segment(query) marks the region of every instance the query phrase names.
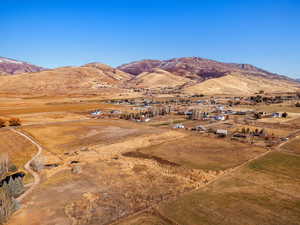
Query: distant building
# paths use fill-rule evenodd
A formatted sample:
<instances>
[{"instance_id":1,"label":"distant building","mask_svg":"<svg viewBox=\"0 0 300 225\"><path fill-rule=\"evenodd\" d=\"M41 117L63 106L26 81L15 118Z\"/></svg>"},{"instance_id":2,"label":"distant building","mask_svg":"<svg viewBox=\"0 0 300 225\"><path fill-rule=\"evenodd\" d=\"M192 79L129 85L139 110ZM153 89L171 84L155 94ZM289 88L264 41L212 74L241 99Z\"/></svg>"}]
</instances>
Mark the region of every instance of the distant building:
<instances>
[{"instance_id":1,"label":"distant building","mask_svg":"<svg viewBox=\"0 0 300 225\"><path fill-rule=\"evenodd\" d=\"M282 113L274 112L276 113L272 113L272 117L277 118L278 118L282 117Z\"/></svg>"},{"instance_id":2,"label":"distant building","mask_svg":"<svg viewBox=\"0 0 300 225\"><path fill-rule=\"evenodd\" d=\"M176 124L172 127L176 129L181 129L185 128L183 124Z\"/></svg>"},{"instance_id":3,"label":"distant building","mask_svg":"<svg viewBox=\"0 0 300 225\"><path fill-rule=\"evenodd\" d=\"M215 133L220 137L224 137L228 135L228 131L224 129L217 129Z\"/></svg>"},{"instance_id":4,"label":"distant building","mask_svg":"<svg viewBox=\"0 0 300 225\"><path fill-rule=\"evenodd\" d=\"M90 114L93 115L98 115L102 114L102 111L98 110L95 110L95 111Z\"/></svg>"},{"instance_id":5,"label":"distant building","mask_svg":"<svg viewBox=\"0 0 300 225\"><path fill-rule=\"evenodd\" d=\"M198 125L198 127L197 125L195 129L198 131L207 131L207 129L202 125Z\"/></svg>"},{"instance_id":6,"label":"distant building","mask_svg":"<svg viewBox=\"0 0 300 225\"><path fill-rule=\"evenodd\" d=\"M225 116L221 115L217 116L215 116L214 119L217 120L222 120L222 121L226 119Z\"/></svg>"},{"instance_id":7,"label":"distant building","mask_svg":"<svg viewBox=\"0 0 300 225\"><path fill-rule=\"evenodd\" d=\"M111 110L111 112L109 113L114 114L119 114L123 113L119 110Z\"/></svg>"}]
</instances>

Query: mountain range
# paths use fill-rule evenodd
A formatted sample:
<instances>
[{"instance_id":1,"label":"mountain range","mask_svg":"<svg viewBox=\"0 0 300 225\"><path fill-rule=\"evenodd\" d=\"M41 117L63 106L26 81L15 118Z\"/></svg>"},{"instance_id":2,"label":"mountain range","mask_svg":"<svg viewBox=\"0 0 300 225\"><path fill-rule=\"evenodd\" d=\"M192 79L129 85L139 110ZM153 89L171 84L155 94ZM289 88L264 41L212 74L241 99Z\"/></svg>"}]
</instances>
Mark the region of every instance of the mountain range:
<instances>
[{"instance_id":1,"label":"mountain range","mask_svg":"<svg viewBox=\"0 0 300 225\"><path fill-rule=\"evenodd\" d=\"M129 92L134 88L159 90L167 88L189 94L205 94L209 95L220 94L248 95L253 94L262 90L266 92L290 92L299 90L299 83L288 77L269 72L249 64L227 63L196 57L186 57L167 60L142 60L122 65L116 68L100 63L91 63L77 67L64 67L53 69L47 69L19 61L0 57L0 73L14 76L0 76L0 93L57 95L74 94L124 93Z\"/></svg>"},{"instance_id":2,"label":"mountain range","mask_svg":"<svg viewBox=\"0 0 300 225\"><path fill-rule=\"evenodd\" d=\"M192 80L203 81L208 79L221 77L230 74L237 72L240 73L266 77L271 78L275 78L290 79L287 77L272 73L249 64L228 63L224 63L212 60L202 58L198 57L184 57L182 58L176 58L168 60L143 60L130 63L119 66L118 69L133 75L138 75L144 72L150 72L154 68L159 68L174 74L192 79Z\"/></svg>"}]
</instances>

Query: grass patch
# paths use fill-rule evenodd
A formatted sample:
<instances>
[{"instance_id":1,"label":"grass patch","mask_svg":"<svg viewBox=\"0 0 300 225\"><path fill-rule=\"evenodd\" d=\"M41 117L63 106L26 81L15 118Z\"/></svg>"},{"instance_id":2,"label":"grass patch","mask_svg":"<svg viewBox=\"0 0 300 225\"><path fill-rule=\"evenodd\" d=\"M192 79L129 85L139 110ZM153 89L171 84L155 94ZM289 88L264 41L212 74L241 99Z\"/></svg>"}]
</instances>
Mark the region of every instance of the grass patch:
<instances>
[{"instance_id":1,"label":"grass patch","mask_svg":"<svg viewBox=\"0 0 300 225\"><path fill-rule=\"evenodd\" d=\"M295 138L295 139L290 141L282 146L283 149L289 152L291 152L296 154L300 154L300 138L298 137L299 138Z\"/></svg>"},{"instance_id":2,"label":"grass patch","mask_svg":"<svg viewBox=\"0 0 300 225\"><path fill-rule=\"evenodd\" d=\"M279 175L283 175L300 179L300 157L279 152L273 152L259 159L252 162L248 165L249 168L256 171L272 173Z\"/></svg>"},{"instance_id":3,"label":"grass patch","mask_svg":"<svg viewBox=\"0 0 300 225\"><path fill-rule=\"evenodd\" d=\"M290 197L272 190L266 189L264 187L231 177L230 176L211 184L205 188L194 193L182 197L170 203L162 204L159 208L162 214L174 220L179 224L191 225L195 225L199 224L204 225L231 224L274 224L278 225L293 224L297 224L300 218L300 210L299 199Z\"/></svg>"},{"instance_id":4,"label":"grass patch","mask_svg":"<svg viewBox=\"0 0 300 225\"><path fill-rule=\"evenodd\" d=\"M178 164L187 168L206 170L212 170L216 171L234 167L267 150L259 147L251 146L240 143L236 143L226 140L207 137L192 134L187 137L157 145L155 145L140 149L139 151L147 155L159 157Z\"/></svg>"}]
</instances>

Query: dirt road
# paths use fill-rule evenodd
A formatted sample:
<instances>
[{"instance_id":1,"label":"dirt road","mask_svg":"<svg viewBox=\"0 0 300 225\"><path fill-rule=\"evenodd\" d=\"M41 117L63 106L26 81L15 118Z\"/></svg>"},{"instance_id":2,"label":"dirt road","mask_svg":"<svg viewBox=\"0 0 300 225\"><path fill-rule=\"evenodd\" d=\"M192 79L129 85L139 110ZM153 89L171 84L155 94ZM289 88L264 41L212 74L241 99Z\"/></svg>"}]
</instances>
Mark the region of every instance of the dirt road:
<instances>
[{"instance_id":1,"label":"dirt road","mask_svg":"<svg viewBox=\"0 0 300 225\"><path fill-rule=\"evenodd\" d=\"M30 137L22 132L12 128L11 130L21 136L22 136L28 140L36 146L38 151L35 156L31 157L33 158L27 162L24 167L28 172L29 173L34 177L34 181L29 189L16 199L20 202L29 194L31 193L40 182L40 177L38 173L33 170L32 169L30 165L36 158L40 156L43 150L42 146L36 142Z\"/></svg>"}]
</instances>

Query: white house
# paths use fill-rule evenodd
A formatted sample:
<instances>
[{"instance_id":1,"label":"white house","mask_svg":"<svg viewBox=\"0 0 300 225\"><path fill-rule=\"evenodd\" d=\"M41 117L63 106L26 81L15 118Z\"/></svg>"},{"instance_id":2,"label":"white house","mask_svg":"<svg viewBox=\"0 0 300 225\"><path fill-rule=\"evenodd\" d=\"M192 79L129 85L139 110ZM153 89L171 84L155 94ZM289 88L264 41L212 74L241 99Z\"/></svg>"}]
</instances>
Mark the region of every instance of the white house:
<instances>
[{"instance_id":1,"label":"white house","mask_svg":"<svg viewBox=\"0 0 300 225\"><path fill-rule=\"evenodd\" d=\"M185 128L183 124L175 124L173 127L173 128L178 129L180 129Z\"/></svg>"}]
</instances>

